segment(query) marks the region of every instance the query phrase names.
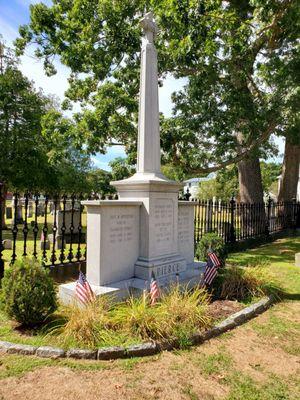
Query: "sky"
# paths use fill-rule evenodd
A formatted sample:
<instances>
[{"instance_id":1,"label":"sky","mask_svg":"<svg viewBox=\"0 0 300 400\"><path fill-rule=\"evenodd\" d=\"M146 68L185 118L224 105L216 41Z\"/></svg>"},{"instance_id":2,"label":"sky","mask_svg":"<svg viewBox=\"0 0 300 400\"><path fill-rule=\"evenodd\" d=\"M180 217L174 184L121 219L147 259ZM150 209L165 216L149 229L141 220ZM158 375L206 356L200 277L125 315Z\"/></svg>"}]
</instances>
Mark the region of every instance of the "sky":
<instances>
[{"instance_id":1,"label":"sky","mask_svg":"<svg viewBox=\"0 0 300 400\"><path fill-rule=\"evenodd\" d=\"M46 94L54 94L63 100L65 91L68 85L67 78L70 72L69 68L63 65L57 59L55 66L57 70L57 74L51 77L47 77L44 72L42 62L33 57L33 48L28 47L25 52L25 55L21 57L20 69L30 80L34 81L36 88L42 88ZM0 0L0 31L7 46L11 46L13 42L18 36L18 27L29 22L29 5L40 2L41 0ZM170 115L172 110L171 94L183 86L184 80L177 80L172 77L168 77L165 81L163 87L159 89L159 99L160 111L166 115ZM116 157L125 156L124 149L120 146L115 146L108 150L107 154L103 155L99 154L92 158L93 163L97 167L105 169L109 169L108 163ZM284 144L281 139L275 138L275 142L279 147L281 153L283 153ZM275 159L270 159L270 161L281 161L281 156ZM42 0L46 4L51 4L51 0Z\"/></svg>"}]
</instances>

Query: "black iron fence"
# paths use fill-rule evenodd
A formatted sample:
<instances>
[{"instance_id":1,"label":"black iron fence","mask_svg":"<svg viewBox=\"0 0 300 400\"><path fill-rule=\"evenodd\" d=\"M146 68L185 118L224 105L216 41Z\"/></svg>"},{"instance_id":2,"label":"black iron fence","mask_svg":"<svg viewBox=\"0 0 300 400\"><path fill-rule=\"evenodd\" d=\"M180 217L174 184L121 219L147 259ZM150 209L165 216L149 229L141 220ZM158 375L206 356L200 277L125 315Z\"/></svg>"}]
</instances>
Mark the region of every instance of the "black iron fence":
<instances>
[{"instance_id":1,"label":"black iron fence","mask_svg":"<svg viewBox=\"0 0 300 400\"><path fill-rule=\"evenodd\" d=\"M288 229L293 229L300 228L300 203L295 200L290 202L275 202L270 199L265 203L252 204L236 202L233 197L229 202L219 201L195 201L195 218L194 222L195 230L195 244L198 243L203 235L210 232L215 232L222 237L225 243L234 243L261 236L268 235Z\"/></svg>"},{"instance_id":2,"label":"black iron fence","mask_svg":"<svg viewBox=\"0 0 300 400\"><path fill-rule=\"evenodd\" d=\"M53 266L85 262L86 258L86 213L84 208L80 203L84 198L80 195L52 195L32 194L27 192L22 195L16 193L10 198L5 197L0 183L0 277L3 277L4 266L4 262L12 264L19 258L23 256L33 256L40 260L46 266Z\"/></svg>"},{"instance_id":3,"label":"black iron fence","mask_svg":"<svg viewBox=\"0 0 300 400\"><path fill-rule=\"evenodd\" d=\"M40 260L46 266L52 267L86 262L86 209L80 204L84 197L80 195L51 195L33 194L26 192L22 195L16 193L10 198L4 197L3 188L0 182L0 280L3 275L4 269L4 263L12 264L19 258L23 256L33 256ZM215 232L222 237L225 243L234 243L281 231L290 228L295 229L300 227L300 203L295 201L289 202L273 202L270 198L266 203L258 204L237 203L233 197L229 202L217 201L194 201L194 208L195 244L197 244L205 233ZM84 198L99 198L94 195Z\"/></svg>"}]
</instances>

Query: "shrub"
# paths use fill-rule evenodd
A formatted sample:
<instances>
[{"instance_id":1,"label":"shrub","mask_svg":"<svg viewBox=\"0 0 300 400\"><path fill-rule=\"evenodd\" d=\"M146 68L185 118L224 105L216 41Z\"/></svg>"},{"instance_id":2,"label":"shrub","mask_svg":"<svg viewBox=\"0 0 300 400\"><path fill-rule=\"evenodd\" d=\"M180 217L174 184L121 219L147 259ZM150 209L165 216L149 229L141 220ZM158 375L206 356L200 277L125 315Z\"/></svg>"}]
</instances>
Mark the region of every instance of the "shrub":
<instances>
[{"instance_id":1,"label":"shrub","mask_svg":"<svg viewBox=\"0 0 300 400\"><path fill-rule=\"evenodd\" d=\"M2 293L5 311L9 316L25 326L34 326L43 323L49 315L57 309L56 295L53 281L46 270L42 267L38 261L34 259L25 258L16 262L13 266L6 270L2 282Z\"/></svg>"},{"instance_id":2,"label":"shrub","mask_svg":"<svg viewBox=\"0 0 300 400\"><path fill-rule=\"evenodd\" d=\"M222 274L221 278L221 282L219 290L219 297L222 299L228 299L241 301L250 299L254 297L273 294L278 296L280 289L272 279L272 277L264 266L244 267L244 268L233 266L225 269Z\"/></svg>"},{"instance_id":3,"label":"shrub","mask_svg":"<svg viewBox=\"0 0 300 400\"><path fill-rule=\"evenodd\" d=\"M196 257L201 260L206 260L208 251L211 249L214 251L222 263L224 265L227 253L226 250L224 243L222 238L217 235L218 234L211 232L213 233L208 233L202 236L202 237L198 244L196 251Z\"/></svg>"}]
</instances>

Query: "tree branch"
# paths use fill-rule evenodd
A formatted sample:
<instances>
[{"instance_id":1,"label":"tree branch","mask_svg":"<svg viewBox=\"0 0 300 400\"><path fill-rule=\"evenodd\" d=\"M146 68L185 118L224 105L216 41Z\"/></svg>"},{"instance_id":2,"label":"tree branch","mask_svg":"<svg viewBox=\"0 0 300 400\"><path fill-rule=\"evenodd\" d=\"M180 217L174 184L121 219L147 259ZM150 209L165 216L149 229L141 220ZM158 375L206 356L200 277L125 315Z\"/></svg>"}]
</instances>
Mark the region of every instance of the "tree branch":
<instances>
[{"instance_id":1,"label":"tree branch","mask_svg":"<svg viewBox=\"0 0 300 400\"><path fill-rule=\"evenodd\" d=\"M213 166L204 168L199 167L197 168L188 168L187 171L188 173L197 174L208 173L217 171L221 169L234 163L237 163L246 157L260 145L267 140L274 130L278 122L274 121L273 121L259 138L251 143L247 149L241 152L233 158L230 159Z\"/></svg>"}]
</instances>

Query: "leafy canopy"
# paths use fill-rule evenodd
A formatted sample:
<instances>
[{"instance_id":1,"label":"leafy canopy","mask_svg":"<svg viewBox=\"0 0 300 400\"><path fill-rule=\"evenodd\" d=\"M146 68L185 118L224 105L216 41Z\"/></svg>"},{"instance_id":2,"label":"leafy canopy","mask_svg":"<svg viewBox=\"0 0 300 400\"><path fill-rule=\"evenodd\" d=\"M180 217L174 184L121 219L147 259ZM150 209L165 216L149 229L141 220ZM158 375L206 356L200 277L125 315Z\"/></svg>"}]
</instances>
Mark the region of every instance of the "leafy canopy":
<instances>
[{"instance_id":1,"label":"leafy canopy","mask_svg":"<svg viewBox=\"0 0 300 400\"><path fill-rule=\"evenodd\" d=\"M160 30L157 40L160 79L162 83L168 74L186 79L186 87L173 95L174 113L170 118L162 118L162 145L164 152L164 162L179 165L187 172L194 173L216 170L241 159L248 153L259 155L260 148L267 145L271 133L296 135L299 124L299 83L300 47L298 38L300 33L300 5L298 0L125 0L121 1L101 0L54 0L52 6L48 7L42 3L31 5L31 20L29 24L20 28L20 37L16 43L20 55L29 42L37 43L36 55L43 59L46 72L50 75L54 73L53 59L57 54L63 63L71 68L66 106L70 106L70 101L80 102L83 110L75 116L78 127L78 138L86 144L88 152L105 151L108 144L124 144L127 152L132 156L136 150L140 49L140 35L139 20L146 10L153 10ZM237 133L242 137L238 145L236 137Z\"/></svg>"}]
</instances>

